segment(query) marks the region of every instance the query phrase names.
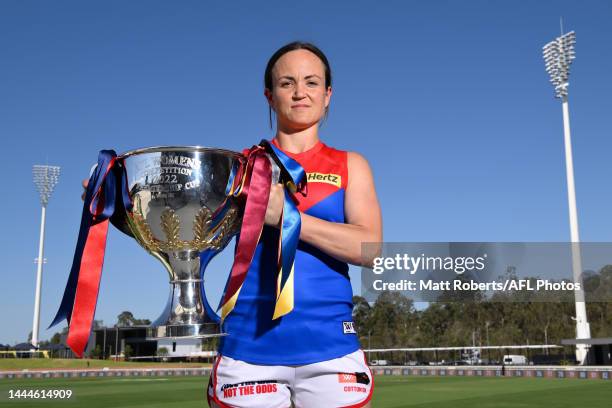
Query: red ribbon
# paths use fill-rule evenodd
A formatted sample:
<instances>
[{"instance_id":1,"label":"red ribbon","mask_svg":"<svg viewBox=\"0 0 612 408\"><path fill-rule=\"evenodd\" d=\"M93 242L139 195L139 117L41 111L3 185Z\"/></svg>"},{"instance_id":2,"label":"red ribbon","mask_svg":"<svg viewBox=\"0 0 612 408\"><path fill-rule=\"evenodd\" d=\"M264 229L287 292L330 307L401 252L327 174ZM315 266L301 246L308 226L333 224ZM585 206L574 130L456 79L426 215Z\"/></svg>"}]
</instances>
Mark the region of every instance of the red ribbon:
<instances>
[{"instance_id":1,"label":"red ribbon","mask_svg":"<svg viewBox=\"0 0 612 408\"><path fill-rule=\"evenodd\" d=\"M105 252L109 220L109 214L105 214L105 206L109 197L106 197L105 184L109 175L116 163L116 158L113 157L104 171L100 185L93 195L89 208L92 218L92 223L89 229L82 255L79 274L68 335L66 343L78 357L82 357L90 335L98 297Z\"/></svg>"},{"instance_id":2,"label":"red ribbon","mask_svg":"<svg viewBox=\"0 0 612 408\"><path fill-rule=\"evenodd\" d=\"M81 357L89 339L92 323L94 317L99 289L104 258L108 226L109 221L105 220L90 227L80 266L80 271L70 327L66 343L78 357Z\"/></svg>"},{"instance_id":3,"label":"red ribbon","mask_svg":"<svg viewBox=\"0 0 612 408\"><path fill-rule=\"evenodd\" d=\"M71 270L61 304L51 327L65 319L69 322L67 344L78 357L82 357L88 341L95 312L99 290L105 251L109 220L118 211L125 211L131 209L132 203L127 187L127 179L126 174L115 152L111 150L101 150L98 159L98 165L90 177L84 202L79 233Z\"/></svg>"},{"instance_id":4,"label":"red ribbon","mask_svg":"<svg viewBox=\"0 0 612 408\"><path fill-rule=\"evenodd\" d=\"M221 319L223 320L233 309L238 295L244 281L252 260L263 229L270 191L272 170L270 162L264 148L260 146L255 146L243 152L246 160L242 162L234 182L242 184L231 189L238 192L238 196L246 200L239 241L235 252L235 256L229 279L221 306Z\"/></svg>"}]
</instances>

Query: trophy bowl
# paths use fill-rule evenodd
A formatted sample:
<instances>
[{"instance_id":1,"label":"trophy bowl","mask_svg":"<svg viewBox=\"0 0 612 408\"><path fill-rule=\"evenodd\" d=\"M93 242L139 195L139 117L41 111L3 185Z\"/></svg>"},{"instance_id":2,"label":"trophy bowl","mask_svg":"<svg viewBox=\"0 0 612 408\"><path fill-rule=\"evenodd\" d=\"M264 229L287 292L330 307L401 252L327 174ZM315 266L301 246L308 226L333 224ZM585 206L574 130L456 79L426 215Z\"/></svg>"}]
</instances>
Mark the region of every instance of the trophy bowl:
<instances>
[{"instance_id":1,"label":"trophy bowl","mask_svg":"<svg viewBox=\"0 0 612 408\"><path fill-rule=\"evenodd\" d=\"M112 222L121 230L135 239L139 244L164 265L169 275L170 285L170 294L163 312L151 325L146 332L148 338L187 337L203 338L222 335L216 314L207 302L203 288L203 272L208 262L227 245L231 238L240 231L242 209L235 199L226 195L226 189L233 169L238 163L241 155L233 151L202 147L160 146L129 151L119 156L127 173L127 186L133 202L132 211Z\"/></svg>"}]
</instances>

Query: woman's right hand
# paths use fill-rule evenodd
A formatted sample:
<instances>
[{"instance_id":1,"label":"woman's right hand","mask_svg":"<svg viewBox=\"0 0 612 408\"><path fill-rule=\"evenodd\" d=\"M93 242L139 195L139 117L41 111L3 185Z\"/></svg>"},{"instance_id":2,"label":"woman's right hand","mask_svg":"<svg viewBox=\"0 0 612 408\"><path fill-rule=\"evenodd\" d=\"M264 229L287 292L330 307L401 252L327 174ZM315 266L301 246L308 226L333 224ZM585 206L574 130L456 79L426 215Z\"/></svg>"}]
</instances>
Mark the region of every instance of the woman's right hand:
<instances>
[{"instance_id":1,"label":"woman's right hand","mask_svg":"<svg viewBox=\"0 0 612 408\"><path fill-rule=\"evenodd\" d=\"M272 226L276 228L281 228L281 217L284 205L284 188L282 184L277 183L271 185L270 193L267 207L265 217L265 224Z\"/></svg>"},{"instance_id":2,"label":"woman's right hand","mask_svg":"<svg viewBox=\"0 0 612 408\"><path fill-rule=\"evenodd\" d=\"M84 179L82 182L82 186L84 190L81 196L82 200L84 201L86 194L86 192L88 184L89 179Z\"/></svg>"}]
</instances>

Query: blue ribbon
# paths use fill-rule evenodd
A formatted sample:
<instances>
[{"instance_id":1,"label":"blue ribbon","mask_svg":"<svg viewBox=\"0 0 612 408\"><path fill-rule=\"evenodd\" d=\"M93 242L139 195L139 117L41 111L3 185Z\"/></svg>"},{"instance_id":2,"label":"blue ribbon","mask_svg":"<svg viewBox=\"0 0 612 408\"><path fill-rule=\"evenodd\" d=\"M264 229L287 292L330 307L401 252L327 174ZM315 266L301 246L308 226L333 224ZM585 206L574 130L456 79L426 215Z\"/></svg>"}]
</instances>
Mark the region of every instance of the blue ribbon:
<instances>
[{"instance_id":1,"label":"blue ribbon","mask_svg":"<svg viewBox=\"0 0 612 408\"><path fill-rule=\"evenodd\" d=\"M51 328L65 319L69 324L71 318L76 292L83 252L91 226L99 222L109 219L115 212L117 208L131 210L132 203L127 186L127 179L124 167L118 162L116 152L112 150L101 150L99 153L97 166L90 177L84 201L78 238L71 269L60 306L53 321L47 329ZM116 192L119 185L121 193Z\"/></svg>"},{"instance_id":2,"label":"blue ribbon","mask_svg":"<svg viewBox=\"0 0 612 408\"><path fill-rule=\"evenodd\" d=\"M301 189L305 186L306 178L305 172L302 166L275 146L266 140L262 140L261 144L263 145L279 166L281 170L281 181L286 187L284 192L285 196L284 204L281 237L282 272L280 288L283 288L293 268L293 266L301 229L301 217L292 194Z\"/></svg>"},{"instance_id":3,"label":"blue ribbon","mask_svg":"<svg viewBox=\"0 0 612 408\"><path fill-rule=\"evenodd\" d=\"M205 271L209 263L216 254L219 252L208 248L200 253L200 278L202 281L200 290L203 301L204 308L208 316L216 323L220 323L221 319L219 315L217 314L209 303L205 293L204 283L204 279Z\"/></svg>"},{"instance_id":4,"label":"blue ribbon","mask_svg":"<svg viewBox=\"0 0 612 408\"><path fill-rule=\"evenodd\" d=\"M291 190L297 189L298 190L305 186L306 180L306 173L300 164L296 161L288 156L281 150L271 143L266 140L262 140L260 143L272 157L275 160L281 171L281 182L288 183Z\"/></svg>"},{"instance_id":5,"label":"blue ribbon","mask_svg":"<svg viewBox=\"0 0 612 408\"><path fill-rule=\"evenodd\" d=\"M219 250L207 249L200 253L200 278L202 281L200 288L201 296L203 300L203 305L207 315L216 323L220 323L221 319L209 303L205 292L204 281L205 272L208 265L213 258L227 246L229 240L222 249L221 247ZM215 225L223 221L226 214L230 207L230 202L226 201L222 206L220 211L217 212L213 217L212 224ZM233 170L230 179L231 179L226 190L226 194L229 194L229 189L231 186L230 182L233 182L233 178L235 177L235 173ZM224 300L222 296L221 301ZM225 292L225 288L223 292Z\"/></svg>"}]
</instances>

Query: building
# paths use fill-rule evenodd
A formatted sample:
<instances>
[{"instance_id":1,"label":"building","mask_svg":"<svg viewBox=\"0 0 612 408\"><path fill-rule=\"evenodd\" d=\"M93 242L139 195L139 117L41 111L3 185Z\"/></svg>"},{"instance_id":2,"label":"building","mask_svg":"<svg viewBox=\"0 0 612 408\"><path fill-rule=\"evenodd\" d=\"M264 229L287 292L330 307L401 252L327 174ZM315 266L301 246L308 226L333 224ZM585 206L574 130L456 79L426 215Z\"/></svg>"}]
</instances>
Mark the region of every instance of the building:
<instances>
[{"instance_id":1,"label":"building","mask_svg":"<svg viewBox=\"0 0 612 408\"><path fill-rule=\"evenodd\" d=\"M183 357L187 357L198 356L202 349L201 339L193 339L189 338L185 339L175 338L177 339L171 339L166 338L157 340L157 351L161 348L166 348L168 352L167 356L172 358Z\"/></svg>"},{"instance_id":2,"label":"building","mask_svg":"<svg viewBox=\"0 0 612 408\"><path fill-rule=\"evenodd\" d=\"M565 339L560 342L564 345L575 345L578 343L583 344L587 344L590 346L585 361L585 365L612 365L612 338L591 338L589 339Z\"/></svg>"},{"instance_id":3,"label":"building","mask_svg":"<svg viewBox=\"0 0 612 408\"><path fill-rule=\"evenodd\" d=\"M165 357L172 359L183 360L197 358L212 358L216 353L202 352L202 339L194 338L174 338L152 339L147 337L147 329L151 326L143 325L141 326L111 327L100 327L92 330L90 337L85 350L84 357L91 358L124 358L126 347L129 346L131 350L130 357L138 359L153 359L158 357L158 350L162 348L166 349ZM67 349L65 358L76 358L72 351ZM62 334L61 343L66 345L67 334Z\"/></svg>"}]
</instances>

